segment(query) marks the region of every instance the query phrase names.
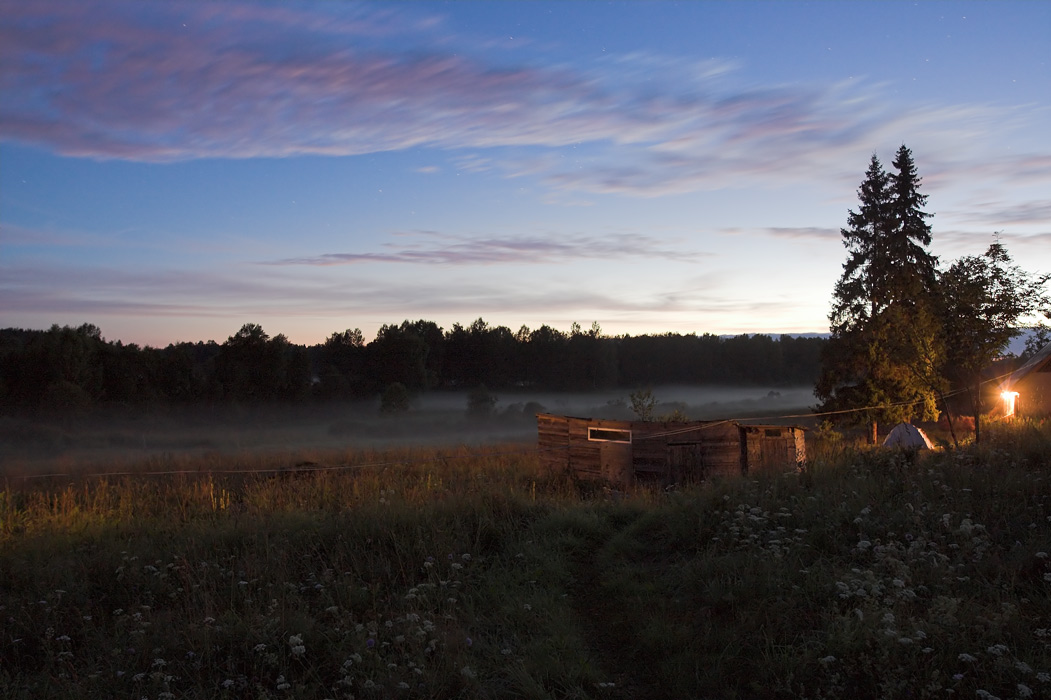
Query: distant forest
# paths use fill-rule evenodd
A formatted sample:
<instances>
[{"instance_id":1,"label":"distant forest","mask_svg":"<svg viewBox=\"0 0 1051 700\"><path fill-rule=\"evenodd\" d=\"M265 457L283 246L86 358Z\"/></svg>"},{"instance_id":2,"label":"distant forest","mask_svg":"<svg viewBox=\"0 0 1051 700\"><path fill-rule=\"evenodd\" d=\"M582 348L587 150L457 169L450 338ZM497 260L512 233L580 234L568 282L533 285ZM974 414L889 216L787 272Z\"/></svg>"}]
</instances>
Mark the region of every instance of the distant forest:
<instances>
[{"instance_id":1,"label":"distant forest","mask_svg":"<svg viewBox=\"0 0 1051 700\"><path fill-rule=\"evenodd\" d=\"M284 335L270 336L257 324L247 324L224 342L184 342L156 348L106 341L96 325L52 327L48 330L0 329L0 409L7 413L41 412L46 413L78 412L95 407L278 403L370 399L399 384L412 394L430 390L486 388L490 390L539 389L555 391L581 391L672 384L777 385L784 386L813 384L819 374L823 338L758 335L721 336L680 334L606 336L596 323L587 331L575 323L567 334L545 325L533 331L523 326L518 332L479 319L466 327L456 324L448 331L426 320L383 326L373 341L366 343L357 329L332 334L324 343L308 347L290 343Z\"/></svg>"}]
</instances>

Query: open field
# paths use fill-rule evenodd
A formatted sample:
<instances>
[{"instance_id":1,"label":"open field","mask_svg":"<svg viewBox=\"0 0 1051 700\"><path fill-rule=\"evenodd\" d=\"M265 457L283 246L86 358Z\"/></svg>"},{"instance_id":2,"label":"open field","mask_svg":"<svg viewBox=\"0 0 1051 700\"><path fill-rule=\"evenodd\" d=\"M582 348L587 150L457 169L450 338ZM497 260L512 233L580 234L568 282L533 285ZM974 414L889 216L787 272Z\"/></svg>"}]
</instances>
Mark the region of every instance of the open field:
<instances>
[{"instance_id":1,"label":"open field","mask_svg":"<svg viewBox=\"0 0 1051 700\"><path fill-rule=\"evenodd\" d=\"M533 442L373 450L223 451L154 456L128 471L191 471L195 474L97 477L69 467L74 478L8 479L0 498L0 693L3 697L636 698L1041 697L1051 693L1051 425L989 426L986 445L909 460L898 454L811 439L808 470L691 486L674 492L644 489L619 494L540 470Z\"/></svg>"}]
</instances>

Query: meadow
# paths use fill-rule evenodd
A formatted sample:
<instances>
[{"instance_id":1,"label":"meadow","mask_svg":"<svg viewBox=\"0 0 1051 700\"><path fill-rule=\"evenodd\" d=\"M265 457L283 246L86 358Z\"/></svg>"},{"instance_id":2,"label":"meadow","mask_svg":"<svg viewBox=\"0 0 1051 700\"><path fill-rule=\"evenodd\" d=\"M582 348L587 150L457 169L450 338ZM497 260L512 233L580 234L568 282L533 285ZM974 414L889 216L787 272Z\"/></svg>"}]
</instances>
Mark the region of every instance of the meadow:
<instances>
[{"instance_id":1,"label":"meadow","mask_svg":"<svg viewBox=\"0 0 1051 700\"><path fill-rule=\"evenodd\" d=\"M6 698L91 697L204 698L635 698L1048 697L1051 689L1051 424L990 425L983 445L917 456L856 446L829 431L811 431L806 470L732 478L670 490L641 486L622 493L541 470L534 441L441 447L269 450L153 454L120 465L121 477L97 462L71 476L28 479L8 471L0 500L0 695Z\"/></svg>"}]
</instances>

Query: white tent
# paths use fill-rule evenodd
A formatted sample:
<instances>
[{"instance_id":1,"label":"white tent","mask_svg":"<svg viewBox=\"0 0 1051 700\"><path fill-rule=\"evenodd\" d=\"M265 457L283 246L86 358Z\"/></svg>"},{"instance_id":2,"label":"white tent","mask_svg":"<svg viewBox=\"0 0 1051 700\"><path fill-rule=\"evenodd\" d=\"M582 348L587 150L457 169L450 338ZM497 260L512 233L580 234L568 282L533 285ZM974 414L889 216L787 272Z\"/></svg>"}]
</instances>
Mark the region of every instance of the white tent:
<instances>
[{"instance_id":1,"label":"white tent","mask_svg":"<svg viewBox=\"0 0 1051 700\"><path fill-rule=\"evenodd\" d=\"M910 423L903 422L896 425L888 435L883 444L884 447L893 447L905 449L933 449L933 444L923 431Z\"/></svg>"}]
</instances>

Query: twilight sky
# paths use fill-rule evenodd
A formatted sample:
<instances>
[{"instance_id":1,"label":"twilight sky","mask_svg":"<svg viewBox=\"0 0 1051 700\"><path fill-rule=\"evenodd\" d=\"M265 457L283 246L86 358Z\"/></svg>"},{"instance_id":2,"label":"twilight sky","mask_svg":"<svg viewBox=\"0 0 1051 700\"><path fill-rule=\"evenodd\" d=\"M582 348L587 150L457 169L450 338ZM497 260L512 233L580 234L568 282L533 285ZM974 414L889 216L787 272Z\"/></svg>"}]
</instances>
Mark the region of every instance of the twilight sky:
<instances>
[{"instance_id":1,"label":"twilight sky","mask_svg":"<svg viewBox=\"0 0 1051 700\"><path fill-rule=\"evenodd\" d=\"M839 238L872 152L888 165L902 142L912 148L933 218L935 252L943 261L983 252L998 230L1016 261L1031 272L1051 271L1051 2L314 3L96 2L0 0L0 328L95 323L107 339L161 346L180 340L223 340L249 321L304 345L319 342L334 331L359 327L370 341L381 324L424 318L447 328L479 318L516 329L599 322L606 333L826 331L831 292L846 255Z\"/></svg>"}]
</instances>

